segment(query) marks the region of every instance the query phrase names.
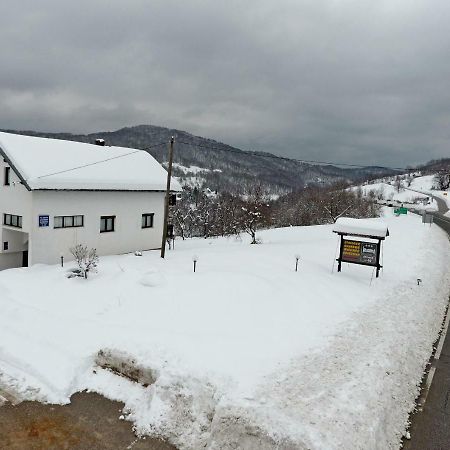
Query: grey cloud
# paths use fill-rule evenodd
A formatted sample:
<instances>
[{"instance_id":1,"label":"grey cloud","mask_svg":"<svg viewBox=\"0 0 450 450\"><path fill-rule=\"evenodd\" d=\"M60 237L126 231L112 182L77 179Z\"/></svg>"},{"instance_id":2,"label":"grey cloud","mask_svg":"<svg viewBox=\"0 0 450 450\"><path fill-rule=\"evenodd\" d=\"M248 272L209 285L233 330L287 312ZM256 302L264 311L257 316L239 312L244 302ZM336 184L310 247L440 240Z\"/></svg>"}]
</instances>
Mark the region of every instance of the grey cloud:
<instances>
[{"instance_id":1,"label":"grey cloud","mask_svg":"<svg viewBox=\"0 0 450 450\"><path fill-rule=\"evenodd\" d=\"M366 0L283 0L275 2L264 0L218 2L213 0L173 1L116 0L64 2L54 0L30 1L3 0L0 21L0 128L85 132L114 129L134 124L147 123L180 128L244 148L264 150L295 157L367 164L408 165L448 155L450 92L447 87L450 76L450 30L447 25L450 11L450 4L442 0L381 0L377 2Z\"/></svg>"}]
</instances>

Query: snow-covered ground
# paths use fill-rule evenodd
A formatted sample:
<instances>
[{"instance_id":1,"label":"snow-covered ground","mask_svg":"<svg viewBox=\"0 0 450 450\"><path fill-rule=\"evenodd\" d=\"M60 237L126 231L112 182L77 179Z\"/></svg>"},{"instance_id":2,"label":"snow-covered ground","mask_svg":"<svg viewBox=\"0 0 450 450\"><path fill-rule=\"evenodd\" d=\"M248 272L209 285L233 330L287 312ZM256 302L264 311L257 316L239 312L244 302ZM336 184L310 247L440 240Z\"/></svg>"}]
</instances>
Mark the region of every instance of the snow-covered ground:
<instances>
[{"instance_id":1,"label":"snow-covered ground","mask_svg":"<svg viewBox=\"0 0 450 450\"><path fill-rule=\"evenodd\" d=\"M178 169L181 171L185 174L193 174L195 175L203 172L215 172L220 173L223 171L220 169L213 169L213 170L192 165L188 167L178 163L173 163L173 167ZM165 166L169 163L164 163Z\"/></svg>"},{"instance_id":2,"label":"snow-covered ground","mask_svg":"<svg viewBox=\"0 0 450 450\"><path fill-rule=\"evenodd\" d=\"M438 332L450 289L448 266L450 247L446 236L437 226L423 226L419 216L385 217L390 233L384 248L383 273L379 279L372 278L372 268L344 264L341 274L332 269L338 243L331 226L299 227L263 231L261 245L249 245L248 239L197 239L179 242L163 261L157 252L101 258L99 272L88 279L67 279L59 266L39 266L0 272L0 388L12 390L20 397L64 404L77 390L90 389L126 403L128 419L134 421L138 432L163 436L182 449L382 449L397 448L415 399L423 370ZM156 383L144 387L94 366L95 355L101 348L122 351L152 371ZM197 272L192 271L192 255L198 255ZM296 253L301 256L299 272L294 271Z\"/></svg>"},{"instance_id":3,"label":"snow-covered ground","mask_svg":"<svg viewBox=\"0 0 450 450\"><path fill-rule=\"evenodd\" d=\"M396 187L394 180L387 181L377 180L373 183L351 188L355 191L360 188L364 196L368 196L372 191L378 201L387 203L392 202L396 205L401 204L408 207L412 207L415 209L438 210L438 206L436 201L429 196L439 194L439 191L432 191L433 179L433 175L413 178L409 187L406 179L403 180L399 191ZM429 198L429 202L425 203L425 198Z\"/></svg>"},{"instance_id":4,"label":"snow-covered ground","mask_svg":"<svg viewBox=\"0 0 450 450\"><path fill-rule=\"evenodd\" d=\"M432 195L441 199L445 201L450 210L450 196L449 198L450 192L448 191L444 191L433 189L434 179L434 175L429 175L427 176L419 177L413 180L411 184L410 188L416 191L421 192L427 195ZM449 216L449 213L445 214Z\"/></svg>"},{"instance_id":5,"label":"snow-covered ground","mask_svg":"<svg viewBox=\"0 0 450 450\"><path fill-rule=\"evenodd\" d=\"M431 191L433 187L435 175L428 175L419 177L413 179L411 183L410 188L415 190L427 193Z\"/></svg>"}]
</instances>

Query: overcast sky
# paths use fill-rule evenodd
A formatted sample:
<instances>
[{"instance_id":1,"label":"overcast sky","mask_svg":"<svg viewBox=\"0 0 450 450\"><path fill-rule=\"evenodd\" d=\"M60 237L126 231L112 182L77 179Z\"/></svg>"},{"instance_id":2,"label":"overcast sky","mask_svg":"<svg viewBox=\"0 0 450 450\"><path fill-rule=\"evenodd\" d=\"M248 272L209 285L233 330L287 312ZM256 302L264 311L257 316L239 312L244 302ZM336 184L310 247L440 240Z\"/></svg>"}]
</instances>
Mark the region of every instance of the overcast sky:
<instances>
[{"instance_id":1,"label":"overcast sky","mask_svg":"<svg viewBox=\"0 0 450 450\"><path fill-rule=\"evenodd\" d=\"M450 120L450 6L449 0L189 0L72 0L2 0L0 21L0 128L29 129L46 131L93 132L140 124L151 124L177 128L247 149L268 151L292 157L364 164L406 165L449 156Z\"/></svg>"}]
</instances>

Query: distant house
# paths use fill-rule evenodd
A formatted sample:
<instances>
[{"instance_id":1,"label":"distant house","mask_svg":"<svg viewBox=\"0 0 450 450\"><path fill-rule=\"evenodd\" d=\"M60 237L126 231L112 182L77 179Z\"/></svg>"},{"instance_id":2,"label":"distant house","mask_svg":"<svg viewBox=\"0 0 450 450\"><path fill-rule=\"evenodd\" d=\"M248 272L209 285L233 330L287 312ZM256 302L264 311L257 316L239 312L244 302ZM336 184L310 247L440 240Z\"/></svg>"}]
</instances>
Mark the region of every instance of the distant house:
<instances>
[{"instance_id":1,"label":"distant house","mask_svg":"<svg viewBox=\"0 0 450 450\"><path fill-rule=\"evenodd\" d=\"M18 135L0 132L0 269L24 266L38 263L57 264L62 256L71 260L70 248L79 243L96 248L99 255L121 254L134 251L159 248L161 243L167 171L146 151L125 148L96 145L75 142ZM174 179L171 186L175 192L182 189Z\"/></svg>"}]
</instances>

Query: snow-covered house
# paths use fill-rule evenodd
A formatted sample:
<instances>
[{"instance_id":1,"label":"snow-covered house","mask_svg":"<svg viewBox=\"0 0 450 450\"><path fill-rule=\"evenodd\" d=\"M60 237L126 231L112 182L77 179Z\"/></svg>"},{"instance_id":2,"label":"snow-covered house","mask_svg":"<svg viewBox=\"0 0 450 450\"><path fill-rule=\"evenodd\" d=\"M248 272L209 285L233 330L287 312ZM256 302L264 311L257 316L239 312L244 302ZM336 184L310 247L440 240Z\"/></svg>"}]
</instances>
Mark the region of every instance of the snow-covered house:
<instances>
[{"instance_id":1,"label":"snow-covered house","mask_svg":"<svg viewBox=\"0 0 450 450\"><path fill-rule=\"evenodd\" d=\"M24 266L38 263L57 264L62 256L71 260L70 248L79 242L97 250L99 255L119 254L140 250L159 248L161 244L165 191L168 172L146 151L127 148L111 147L75 142L18 135L0 132L0 269ZM174 191L182 190L174 179L171 186Z\"/></svg>"}]
</instances>

